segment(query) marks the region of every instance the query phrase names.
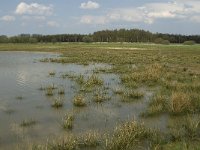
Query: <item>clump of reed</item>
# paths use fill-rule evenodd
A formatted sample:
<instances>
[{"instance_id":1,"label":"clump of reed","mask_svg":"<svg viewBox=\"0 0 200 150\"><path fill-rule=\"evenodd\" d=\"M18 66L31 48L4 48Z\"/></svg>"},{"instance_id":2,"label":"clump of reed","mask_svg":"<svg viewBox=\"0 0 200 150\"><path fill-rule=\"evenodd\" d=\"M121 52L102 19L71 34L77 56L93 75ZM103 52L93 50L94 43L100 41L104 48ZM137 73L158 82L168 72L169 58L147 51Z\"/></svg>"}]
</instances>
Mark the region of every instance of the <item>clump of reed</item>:
<instances>
[{"instance_id":1,"label":"clump of reed","mask_svg":"<svg viewBox=\"0 0 200 150\"><path fill-rule=\"evenodd\" d=\"M125 102L131 102L135 100L142 99L140 98L144 97L144 93L142 92L131 90L132 91L125 92L123 95L122 101Z\"/></svg>"},{"instance_id":2,"label":"clump of reed","mask_svg":"<svg viewBox=\"0 0 200 150\"><path fill-rule=\"evenodd\" d=\"M126 150L133 149L138 149L144 146L139 144L145 141L147 142L148 140L152 145L155 143L159 143L159 139L160 141L161 139L156 131L146 128L143 124L140 124L135 121L131 121L123 124L115 129L114 133L111 138L109 136L106 140L106 149L111 150L121 150L128 149Z\"/></svg>"},{"instance_id":3,"label":"clump of reed","mask_svg":"<svg viewBox=\"0 0 200 150\"><path fill-rule=\"evenodd\" d=\"M65 92L64 88L62 88L58 90L58 94L60 95L64 95L65 93Z\"/></svg>"},{"instance_id":4,"label":"clump of reed","mask_svg":"<svg viewBox=\"0 0 200 150\"><path fill-rule=\"evenodd\" d=\"M79 96L74 97L73 102L74 106L81 107L82 107L86 106L86 102L83 96L81 95L77 95Z\"/></svg>"},{"instance_id":5,"label":"clump of reed","mask_svg":"<svg viewBox=\"0 0 200 150\"><path fill-rule=\"evenodd\" d=\"M75 80L79 85L83 85L85 82L84 75L80 75L78 76L77 76Z\"/></svg>"},{"instance_id":6,"label":"clump of reed","mask_svg":"<svg viewBox=\"0 0 200 150\"><path fill-rule=\"evenodd\" d=\"M103 95L105 94L99 93L95 93L93 98L94 100L94 102L99 103L101 103L105 101L110 99L110 97Z\"/></svg>"},{"instance_id":7,"label":"clump of reed","mask_svg":"<svg viewBox=\"0 0 200 150\"><path fill-rule=\"evenodd\" d=\"M54 94L52 89L51 88L47 88L49 89L46 89L46 94L45 92L46 96L53 96Z\"/></svg>"},{"instance_id":8,"label":"clump of reed","mask_svg":"<svg viewBox=\"0 0 200 150\"><path fill-rule=\"evenodd\" d=\"M52 104L51 105L52 107L57 109L63 107L64 103L63 104L63 100L60 99L62 98L56 98Z\"/></svg>"},{"instance_id":9,"label":"clump of reed","mask_svg":"<svg viewBox=\"0 0 200 150\"><path fill-rule=\"evenodd\" d=\"M75 150L79 148L79 146L77 145L79 145L77 137L76 137L72 135L66 135L66 136L59 138L58 139L48 143L46 144L48 145L47 148L51 150Z\"/></svg>"},{"instance_id":10,"label":"clump of reed","mask_svg":"<svg viewBox=\"0 0 200 150\"><path fill-rule=\"evenodd\" d=\"M171 96L170 103L170 109L169 107L170 112L177 114L179 113L188 112L193 109L193 107L192 102L190 97L187 93L179 92L173 92Z\"/></svg>"},{"instance_id":11,"label":"clump of reed","mask_svg":"<svg viewBox=\"0 0 200 150\"><path fill-rule=\"evenodd\" d=\"M80 142L79 146L80 144L80 147L98 147L96 146L100 145L101 139L100 134L98 132L94 131L89 131L85 133L81 136L80 136L79 140Z\"/></svg>"},{"instance_id":12,"label":"clump of reed","mask_svg":"<svg viewBox=\"0 0 200 150\"><path fill-rule=\"evenodd\" d=\"M36 123L37 125L37 121L33 119L28 119L30 120L26 119L28 120L23 120L20 125L22 127L30 127L35 125Z\"/></svg>"},{"instance_id":13,"label":"clump of reed","mask_svg":"<svg viewBox=\"0 0 200 150\"><path fill-rule=\"evenodd\" d=\"M53 90L57 89L57 87L53 84L51 85L50 85L45 88L46 92L46 96L53 96L54 95Z\"/></svg>"},{"instance_id":14,"label":"clump of reed","mask_svg":"<svg viewBox=\"0 0 200 150\"><path fill-rule=\"evenodd\" d=\"M135 91L130 91L128 94L129 99L130 98L139 99L143 97L144 95L144 93L143 92Z\"/></svg>"},{"instance_id":15,"label":"clump of reed","mask_svg":"<svg viewBox=\"0 0 200 150\"><path fill-rule=\"evenodd\" d=\"M170 137L175 141L180 141L184 139L190 141L194 141L200 138L200 132L199 134L200 128L200 119L199 115L193 115L195 114L183 116L176 117L170 119L168 127L170 131L169 132Z\"/></svg>"},{"instance_id":16,"label":"clump of reed","mask_svg":"<svg viewBox=\"0 0 200 150\"><path fill-rule=\"evenodd\" d=\"M162 66L160 64L156 63L153 64L145 66L144 70L140 70L133 72L127 74L121 77L122 83L124 83L126 85L132 86L132 87L136 86L137 88L137 84L140 83L148 83L148 85L151 85L157 83L160 79L161 76L163 72Z\"/></svg>"},{"instance_id":17,"label":"clump of reed","mask_svg":"<svg viewBox=\"0 0 200 150\"><path fill-rule=\"evenodd\" d=\"M119 88L116 88L112 91L116 94L119 95L123 95L124 93L123 89Z\"/></svg>"},{"instance_id":18,"label":"clump of reed","mask_svg":"<svg viewBox=\"0 0 200 150\"><path fill-rule=\"evenodd\" d=\"M49 76L55 76L56 72L54 71L50 71L49 74Z\"/></svg>"},{"instance_id":19,"label":"clump of reed","mask_svg":"<svg viewBox=\"0 0 200 150\"><path fill-rule=\"evenodd\" d=\"M91 75L93 76L89 77L85 84L85 86L96 86L99 85L97 86L103 85L103 80L99 79L97 75Z\"/></svg>"},{"instance_id":20,"label":"clump of reed","mask_svg":"<svg viewBox=\"0 0 200 150\"><path fill-rule=\"evenodd\" d=\"M37 90L43 91L46 89L41 85L39 89Z\"/></svg>"},{"instance_id":21,"label":"clump of reed","mask_svg":"<svg viewBox=\"0 0 200 150\"><path fill-rule=\"evenodd\" d=\"M25 98L22 96L17 96L16 98L17 100L21 100Z\"/></svg>"},{"instance_id":22,"label":"clump of reed","mask_svg":"<svg viewBox=\"0 0 200 150\"><path fill-rule=\"evenodd\" d=\"M161 113L166 112L168 107L168 102L166 96L160 94L156 94L152 99L149 104L149 105L147 109L142 115L145 116L152 116L157 115Z\"/></svg>"},{"instance_id":23,"label":"clump of reed","mask_svg":"<svg viewBox=\"0 0 200 150\"><path fill-rule=\"evenodd\" d=\"M73 114L69 114L65 116L63 120L63 125L62 125L64 129L72 129L73 128L74 116Z\"/></svg>"},{"instance_id":24,"label":"clump of reed","mask_svg":"<svg viewBox=\"0 0 200 150\"><path fill-rule=\"evenodd\" d=\"M48 86L44 89L49 89L54 90L58 88L54 85L56 84L52 84Z\"/></svg>"}]
</instances>

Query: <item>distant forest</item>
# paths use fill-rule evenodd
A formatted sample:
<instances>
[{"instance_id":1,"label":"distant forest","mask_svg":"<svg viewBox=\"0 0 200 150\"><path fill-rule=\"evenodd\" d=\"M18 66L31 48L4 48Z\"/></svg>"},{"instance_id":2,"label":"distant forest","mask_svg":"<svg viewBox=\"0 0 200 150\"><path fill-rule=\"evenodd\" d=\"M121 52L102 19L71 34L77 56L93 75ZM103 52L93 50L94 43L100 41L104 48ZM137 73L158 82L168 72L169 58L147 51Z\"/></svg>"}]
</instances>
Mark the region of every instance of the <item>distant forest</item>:
<instances>
[{"instance_id":1,"label":"distant forest","mask_svg":"<svg viewBox=\"0 0 200 150\"><path fill-rule=\"evenodd\" d=\"M88 42L86 43L93 42L144 42L159 43L163 44L176 43L200 43L200 35L188 35L170 34L156 33L152 33L148 31L137 29L128 29L130 30L124 29L121 29L117 30L104 30L95 32L92 34L85 35L83 34L64 34L50 35L30 34L21 34L17 36L7 37L9 36L1 35L0 38L0 43L45 43L50 42L54 43L59 42Z\"/></svg>"}]
</instances>

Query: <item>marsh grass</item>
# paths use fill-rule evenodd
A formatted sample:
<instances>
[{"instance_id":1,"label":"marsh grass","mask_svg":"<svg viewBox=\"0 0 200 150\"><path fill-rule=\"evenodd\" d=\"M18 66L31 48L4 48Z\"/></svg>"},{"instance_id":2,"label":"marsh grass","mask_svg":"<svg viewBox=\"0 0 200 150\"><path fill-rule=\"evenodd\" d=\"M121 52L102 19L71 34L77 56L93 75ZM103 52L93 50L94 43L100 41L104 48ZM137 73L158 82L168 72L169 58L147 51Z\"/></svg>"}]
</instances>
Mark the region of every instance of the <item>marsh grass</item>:
<instances>
[{"instance_id":1,"label":"marsh grass","mask_svg":"<svg viewBox=\"0 0 200 150\"><path fill-rule=\"evenodd\" d=\"M144 116L153 116L158 115L162 113L167 111L168 105L168 101L166 97L166 96L163 95L159 93L160 94L156 94L151 100L146 111L141 115Z\"/></svg>"},{"instance_id":2,"label":"marsh grass","mask_svg":"<svg viewBox=\"0 0 200 150\"><path fill-rule=\"evenodd\" d=\"M62 88L58 90L58 94L61 95L65 95L65 91L64 88Z\"/></svg>"},{"instance_id":3,"label":"marsh grass","mask_svg":"<svg viewBox=\"0 0 200 150\"><path fill-rule=\"evenodd\" d=\"M58 88L54 85L56 84L52 84L48 86L47 85L46 89L49 89L54 90Z\"/></svg>"},{"instance_id":4,"label":"marsh grass","mask_svg":"<svg viewBox=\"0 0 200 150\"><path fill-rule=\"evenodd\" d=\"M122 84L123 82L126 86L131 87L137 87L137 85L142 83L146 83L146 84L151 86L154 85L160 81L161 77L162 73L163 75L163 70L161 65L157 63L153 63L155 64L147 65L143 68L140 68L139 70L123 75L121 78Z\"/></svg>"},{"instance_id":5,"label":"marsh grass","mask_svg":"<svg viewBox=\"0 0 200 150\"><path fill-rule=\"evenodd\" d=\"M128 94L129 99L130 98L139 99L143 97L144 97L144 92L134 91L130 91Z\"/></svg>"},{"instance_id":6,"label":"marsh grass","mask_svg":"<svg viewBox=\"0 0 200 150\"><path fill-rule=\"evenodd\" d=\"M45 87L43 87L42 84L38 90L43 91L45 90Z\"/></svg>"},{"instance_id":7,"label":"marsh grass","mask_svg":"<svg viewBox=\"0 0 200 150\"><path fill-rule=\"evenodd\" d=\"M72 135L67 135L64 137L62 137L58 139L51 142L47 143L47 146L43 148L46 148L50 150L75 150L79 148L78 145L78 141L77 137L76 137Z\"/></svg>"},{"instance_id":8,"label":"marsh grass","mask_svg":"<svg viewBox=\"0 0 200 150\"><path fill-rule=\"evenodd\" d=\"M124 93L122 97L122 102L131 102L137 100L138 100L144 97L144 93L139 91L129 90L131 91L128 91L124 92Z\"/></svg>"},{"instance_id":9,"label":"marsh grass","mask_svg":"<svg viewBox=\"0 0 200 150\"><path fill-rule=\"evenodd\" d=\"M187 93L179 92L173 92L171 96L170 103L170 108L169 108L172 113L176 114L186 112L188 112L193 109L192 102L189 95Z\"/></svg>"},{"instance_id":10,"label":"marsh grass","mask_svg":"<svg viewBox=\"0 0 200 150\"><path fill-rule=\"evenodd\" d=\"M145 128L145 126L134 121L130 121L123 124L115 129L114 133L111 138L108 138L106 144L106 149L109 150L125 150L138 149L142 147L143 145L142 143L145 141L151 141L152 145L151 146L155 143L158 143L161 139L159 136L156 131ZM150 145L149 146L150 148Z\"/></svg>"},{"instance_id":11,"label":"marsh grass","mask_svg":"<svg viewBox=\"0 0 200 150\"><path fill-rule=\"evenodd\" d=\"M151 99L147 109L143 111L149 116L153 116L158 114L165 113L169 118L176 117L175 122L169 126L169 130L166 130L167 134L157 132L147 128L137 122L133 121L117 126L113 134L109 132L109 136L105 139L101 140L97 140L101 145L100 149L122 150L143 149L181 149L183 148L190 149L189 145L199 145L199 117L196 121L195 116L191 115L186 119L183 118L192 113L199 114L200 112L200 98L199 94L200 86L200 56L199 45L192 46L170 45L137 44L135 43L108 43L80 44L63 43L61 44L55 44L52 48L51 44L24 45L22 44L17 45L8 44L6 49L5 45L1 45L1 49L12 50L42 50L50 51L49 49L57 51L59 48L59 52L63 52L62 57L50 58L44 59L43 62L64 63L84 64L99 63L105 63L113 66L108 70L96 70L95 73L103 72L117 74L121 80L119 84L125 88L134 91L141 87L145 87L149 90L153 89L153 93L158 93ZM63 78L70 78L78 84L78 90L83 89L82 94L89 92L90 96L93 96L95 89L104 86L104 82L98 74L93 74L89 77L83 80L83 76L71 75L64 74ZM80 149L81 145L92 145L90 144L83 144L85 139L80 139L80 135L77 137L66 134L63 139L59 139L49 143L46 149L65 149L69 150ZM112 92L123 98L124 96L129 101L137 100L137 98L129 98L131 97L135 97L135 94L129 95L129 92ZM74 106L85 106L86 103L83 97L79 98L74 98L73 102ZM70 128L73 123L69 121L66 126ZM159 134L160 134L165 137L164 141L160 142L162 139ZM102 92L98 99L102 100ZM54 85L50 90L55 90ZM83 147L83 149L91 149L87 147ZM117 47L122 49L114 49ZM133 50L129 48L135 48ZM136 97L139 97L136 93Z\"/></svg>"},{"instance_id":12,"label":"marsh grass","mask_svg":"<svg viewBox=\"0 0 200 150\"><path fill-rule=\"evenodd\" d=\"M16 99L19 100L23 100L25 98L22 96L17 96Z\"/></svg>"},{"instance_id":13,"label":"marsh grass","mask_svg":"<svg viewBox=\"0 0 200 150\"><path fill-rule=\"evenodd\" d=\"M81 136L80 135L79 141L80 141L79 143L80 147L92 147L94 148L100 145L101 141L101 137L99 133L100 132L94 131L89 131L85 133Z\"/></svg>"},{"instance_id":14,"label":"marsh grass","mask_svg":"<svg viewBox=\"0 0 200 150\"><path fill-rule=\"evenodd\" d=\"M53 150L56 149L63 150L90 149L121 150L143 149L150 149L160 144L161 143L163 143L163 139L164 139L160 133L154 130L149 129L144 126L144 124L139 123L135 121L128 121L130 122L126 122L121 125L116 127L114 131L110 133L102 134L99 132L91 130L84 133L81 133L76 136L68 134L56 140L52 141L50 141L46 144L48 148ZM71 118L68 120L72 120Z\"/></svg>"},{"instance_id":15,"label":"marsh grass","mask_svg":"<svg viewBox=\"0 0 200 150\"><path fill-rule=\"evenodd\" d=\"M46 90L46 94L45 92L46 96L53 96L54 94L52 89L51 88L47 88Z\"/></svg>"},{"instance_id":16,"label":"marsh grass","mask_svg":"<svg viewBox=\"0 0 200 150\"><path fill-rule=\"evenodd\" d=\"M79 96L74 97L73 102L74 106L78 107L82 107L86 106L86 102L83 96L81 95L77 95Z\"/></svg>"},{"instance_id":17,"label":"marsh grass","mask_svg":"<svg viewBox=\"0 0 200 150\"><path fill-rule=\"evenodd\" d=\"M83 85L85 82L84 75L80 75L78 76L77 76L75 80L79 85Z\"/></svg>"},{"instance_id":18,"label":"marsh grass","mask_svg":"<svg viewBox=\"0 0 200 150\"><path fill-rule=\"evenodd\" d=\"M185 140L188 142L189 141L194 141L199 139L200 137L200 119L199 115L189 115L185 116L182 116L177 118L177 117L171 119L168 126L170 130L169 134L170 134L172 140L176 141L180 141Z\"/></svg>"},{"instance_id":19,"label":"marsh grass","mask_svg":"<svg viewBox=\"0 0 200 150\"><path fill-rule=\"evenodd\" d=\"M103 85L103 80L98 77L98 76L93 74L91 77L89 77L85 84L85 86L88 86L90 87L93 86L91 87L95 86L99 86Z\"/></svg>"},{"instance_id":20,"label":"marsh grass","mask_svg":"<svg viewBox=\"0 0 200 150\"><path fill-rule=\"evenodd\" d=\"M70 129L70 131L73 127L74 118L75 118L73 114L69 114L65 116L63 120L63 125L62 125L64 129Z\"/></svg>"},{"instance_id":21,"label":"marsh grass","mask_svg":"<svg viewBox=\"0 0 200 150\"><path fill-rule=\"evenodd\" d=\"M49 76L55 76L56 74L56 72L54 71L50 71L49 74Z\"/></svg>"},{"instance_id":22,"label":"marsh grass","mask_svg":"<svg viewBox=\"0 0 200 150\"><path fill-rule=\"evenodd\" d=\"M119 95L123 95L124 93L123 89L121 88L116 88L112 91L116 94Z\"/></svg>"},{"instance_id":23,"label":"marsh grass","mask_svg":"<svg viewBox=\"0 0 200 150\"><path fill-rule=\"evenodd\" d=\"M62 107L63 107L64 103L62 99L61 101L61 98L56 98L52 104L51 105L52 107L58 109Z\"/></svg>"},{"instance_id":24,"label":"marsh grass","mask_svg":"<svg viewBox=\"0 0 200 150\"><path fill-rule=\"evenodd\" d=\"M37 121L33 119L28 119L30 120L26 119L28 120L23 120L20 124L21 127L29 127L33 126L37 124Z\"/></svg>"},{"instance_id":25,"label":"marsh grass","mask_svg":"<svg viewBox=\"0 0 200 150\"><path fill-rule=\"evenodd\" d=\"M107 96L103 93L101 93L97 92L99 93L95 93L93 98L94 102L99 103L101 103L107 100L110 100L111 98L112 97Z\"/></svg>"},{"instance_id":26,"label":"marsh grass","mask_svg":"<svg viewBox=\"0 0 200 150\"><path fill-rule=\"evenodd\" d=\"M5 113L10 115L15 113L17 111L13 109L5 109L4 111Z\"/></svg>"},{"instance_id":27,"label":"marsh grass","mask_svg":"<svg viewBox=\"0 0 200 150\"><path fill-rule=\"evenodd\" d=\"M55 93L53 91L58 88L53 84L51 85L50 85L45 88L46 92L46 96L53 96L54 94Z\"/></svg>"}]
</instances>

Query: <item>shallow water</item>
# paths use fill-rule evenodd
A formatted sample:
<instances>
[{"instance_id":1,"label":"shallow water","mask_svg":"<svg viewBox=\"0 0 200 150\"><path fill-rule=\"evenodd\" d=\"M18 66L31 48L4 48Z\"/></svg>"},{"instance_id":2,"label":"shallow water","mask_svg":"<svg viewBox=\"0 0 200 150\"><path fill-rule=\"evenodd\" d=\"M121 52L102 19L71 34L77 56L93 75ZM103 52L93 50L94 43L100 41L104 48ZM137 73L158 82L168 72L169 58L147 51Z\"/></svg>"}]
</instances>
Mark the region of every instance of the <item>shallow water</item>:
<instances>
[{"instance_id":1,"label":"shallow water","mask_svg":"<svg viewBox=\"0 0 200 150\"><path fill-rule=\"evenodd\" d=\"M108 92L111 97L111 100L98 104L92 101L91 93L87 95L87 107L81 108L74 107L72 102L73 98L79 90L78 85L73 81L67 78L63 79L61 76L66 73L79 75L80 73L86 77L92 75L95 68L101 68L112 67L105 64L91 64L86 66L82 65L70 64L43 63L39 61L44 58L55 57L59 57L59 55L52 53L18 52L0 52L0 148L5 149L11 149L23 143L38 143L45 142L49 138L54 138L61 135L71 133L76 133L74 134L85 132L89 130L95 130L103 132L109 131L122 122L134 118L139 120L139 114L145 110L148 101L154 93L143 88L140 89L146 93L143 99L132 103L122 103L119 96L114 94L112 89L120 86L119 76L114 74L99 74L99 77L104 80L104 84L109 86ZM38 90L42 86L47 86L53 84L58 88L63 87L65 90L65 95L61 96L64 101L64 107L57 110L52 108L51 105L54 98L58 96L55 89L54 97L47 97L44 91ZM62 119L68 112L74 112L75 116L74 127L72 131L64 131L61 126ZM147 126L160 128L161 130L165 130L166 117L162 117L151 120L141 120L146 122ZM20 123L26 119L32 119L36 120L37 124L29 128L20 127ZM50 71L57 72L54 77L49 76ZM17 99L17 97L22 97L22 99Z\"/></svg>"}]
</instances>

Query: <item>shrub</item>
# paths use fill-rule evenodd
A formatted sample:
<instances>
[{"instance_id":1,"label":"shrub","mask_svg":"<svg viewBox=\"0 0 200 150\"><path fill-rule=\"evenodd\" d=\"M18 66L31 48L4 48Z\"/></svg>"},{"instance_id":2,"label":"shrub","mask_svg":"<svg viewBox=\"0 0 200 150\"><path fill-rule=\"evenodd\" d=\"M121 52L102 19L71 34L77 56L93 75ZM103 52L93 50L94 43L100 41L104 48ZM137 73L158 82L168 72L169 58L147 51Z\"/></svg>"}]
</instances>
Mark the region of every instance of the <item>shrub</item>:
<instances>
[{"instance_id":1,"label":"shrub","mask_svg":"<svg viewBox=\"0 0 200 150\"><path fill-rule=\"evenodd\" d=\"M164 45L170 44L170 41L169 40L165 40L161 38L156 38L158 39L155 39L154 43L159 44L166 44Z\"/></svg>"},{"instance_id":2,"label":"shrub","mask_svg":"<svg viewBox=\"0 0 200 150\"><path fill-rule=\"evenodd\" d=\"M182 44L187 45L193 45L197 42L191 40L190 41L186 41Z\"/></svg>"},{"instance_id":3,"label":"shrub","mask_svg":"<svg viewBox=\"0 0 200 150\"><path fill-rule=\"evenodd\" d=\"M168 40L163 40L161 43L161 44L168 45L170 44L170 41Z\"/></svg>"},{"instance_id":4,"label":"shrub","mask_svg":"<svg viewBox=\"0 0 200 150\"><path fill-rule=\"evenodd\" d=\"M84 36L83 38L83 42L88 43L89 43L93 42L93 38L90 36Z\"/></svg>"},{"instance_id":5,"label":"shrub","mask_svg":"<svg viewBox=\"0 0 200 150\"><path fill-rule=\"evenodd\" d=\"M162 38L158 38L156 39L155 39L154 43L159 44L161 44L163 40Z\"/></svg>"}]
</instances>

